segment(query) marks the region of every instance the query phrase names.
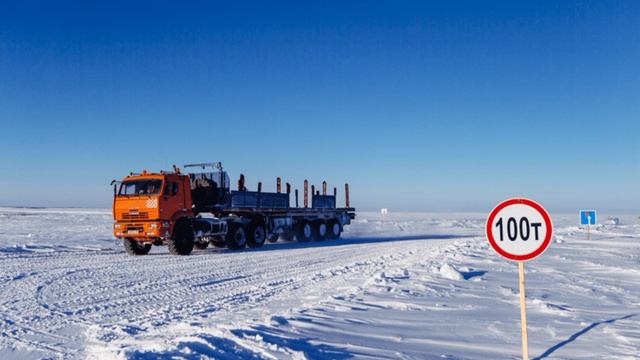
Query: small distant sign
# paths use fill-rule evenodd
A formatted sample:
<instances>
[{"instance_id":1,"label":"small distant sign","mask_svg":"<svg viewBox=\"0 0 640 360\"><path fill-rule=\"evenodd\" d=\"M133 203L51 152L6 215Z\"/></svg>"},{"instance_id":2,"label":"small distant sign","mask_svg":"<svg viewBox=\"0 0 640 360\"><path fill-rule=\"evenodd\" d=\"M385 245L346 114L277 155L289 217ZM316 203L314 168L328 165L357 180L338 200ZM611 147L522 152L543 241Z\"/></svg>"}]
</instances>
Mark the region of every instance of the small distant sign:
<instances>
[{"instance_id":1,"label":"small distant sign","mask_svg":"<svg viewBox=\"0 0 640 360\"><path fill-rule=\"evenodd\" d=\"M582 210L579 212L580 216L580 225L596 225L597 221L596 212L595 210Z\"/></svg>"}]
</instances>

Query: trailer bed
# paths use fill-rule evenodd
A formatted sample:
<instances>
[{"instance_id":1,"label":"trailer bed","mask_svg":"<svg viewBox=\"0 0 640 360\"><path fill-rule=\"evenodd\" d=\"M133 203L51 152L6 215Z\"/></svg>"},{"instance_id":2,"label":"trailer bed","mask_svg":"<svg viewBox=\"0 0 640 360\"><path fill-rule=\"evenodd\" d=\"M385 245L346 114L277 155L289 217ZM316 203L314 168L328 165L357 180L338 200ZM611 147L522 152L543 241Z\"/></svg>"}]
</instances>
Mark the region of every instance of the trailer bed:
<instances>
[{"instance_id":1,"label":"trailer bed","mask_svg":"<svg viewBox=\"0 0 640 360\"><path fill-rule=\"evenodd\" d=\"M228 215L233 214L256 213L261 213L271 215L296 216L306 216L320 214L326 214L345 213L349 214L351 219L355 219L355 208L294 208L268 208L239 207L235 208L226 208L215 211L221 214Z\"/></svg>"}]
</instances>

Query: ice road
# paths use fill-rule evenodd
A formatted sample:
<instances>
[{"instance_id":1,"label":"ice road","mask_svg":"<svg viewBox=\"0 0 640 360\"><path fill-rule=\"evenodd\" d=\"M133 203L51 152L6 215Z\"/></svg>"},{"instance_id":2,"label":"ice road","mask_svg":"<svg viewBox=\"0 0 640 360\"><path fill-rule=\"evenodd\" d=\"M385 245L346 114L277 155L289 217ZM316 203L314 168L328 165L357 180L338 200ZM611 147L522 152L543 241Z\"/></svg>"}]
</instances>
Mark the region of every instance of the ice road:
<instances>
[{"instance_id":1,"label":"ice road","mask_svg":"<svg viewBox=\"0 0 640 360\"><path fill-rule=\"evenodd\" d=\"M340 240L310 243L280 242L242 251L209 248L186 257L171 256L164 247L154 248L149 256L129 257L111 235L111 215L109 210L0 208L0 359L77 358L127 358L318 359L376 358L397 359L518 359L520 352L517 264L502 259L489 248L483 234L484 214L389 214L361 213ZM604 223L593 228L590 241L585 230L576 226L577 215L553 215L556 230L552 245L543 256L526 264L530 356L539 359L636 359L640 357L640 224L635 216L620 216L620 225Z\"/></svg>"}]
</instances>

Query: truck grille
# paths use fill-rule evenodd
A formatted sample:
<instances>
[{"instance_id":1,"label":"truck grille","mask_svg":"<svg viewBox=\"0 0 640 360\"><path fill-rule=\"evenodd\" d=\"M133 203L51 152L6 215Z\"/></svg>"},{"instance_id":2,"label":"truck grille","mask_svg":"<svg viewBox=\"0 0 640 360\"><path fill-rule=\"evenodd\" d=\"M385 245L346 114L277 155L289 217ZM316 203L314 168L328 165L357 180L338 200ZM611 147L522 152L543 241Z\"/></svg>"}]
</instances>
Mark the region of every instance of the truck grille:
<instances>
[{"instance_id":1,"label":"truck grille","mask_svg":"<svg viewBox=\"0 0 640 360\"><path fill-rule=\"evenodd\" d=\"M144 228L142 224L133 224L128 226L127 226L126 230L127 232L132 234L143 233L144 229Z\"/></svg>"},{"instance_id":2,"label":"truck grille","mask_svg":"<svg viewBox=\"0 0 640 360\"><path fill-rule=\"evenodd\" d=\"M148 212L128 212L130 213L124 212L126 213L122 213L122 219L127 220L146 219L150 218Z\"/></svg>"}]
</instances>

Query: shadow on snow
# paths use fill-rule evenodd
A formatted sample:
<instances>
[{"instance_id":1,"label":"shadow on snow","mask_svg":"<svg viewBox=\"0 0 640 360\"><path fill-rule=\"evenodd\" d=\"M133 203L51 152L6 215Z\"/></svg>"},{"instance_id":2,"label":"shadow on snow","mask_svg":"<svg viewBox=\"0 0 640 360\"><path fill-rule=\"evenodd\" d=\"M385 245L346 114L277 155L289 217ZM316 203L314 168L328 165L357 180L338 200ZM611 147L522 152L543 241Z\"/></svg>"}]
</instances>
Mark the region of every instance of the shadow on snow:
<instances>
[{"instance_id":1,"label":"shadow on snow","mask_svg":"<svg viewBox=\"0 0 640 360\"><path fill-rule=\"evenodd\" d=\"M230 360L235 359L262 359L260 354L240 346L232 340L209 335L200 334L195 336L193 340L185 341L180 341L174 349L159 352L155 351L135 351L125 354L128 359L191 359L202 359L204 357L209 358Z\"/></svg>"},{"instance_id":2,"label":"shadow on snow","mask_svg":"<svg viewBox=\"0 0 640 360\"><path fill-rule=\"evenodd\" d=\"M216 248L210 247L204 250L200 250L194 249L190 256L213 254L228 254L254 252L262 252L266 251L299 249L342 246L351 245L360 245L390 242L404 241L435 240L460 239L480 236L478 235L463 235L441 234L425 234L421 235L399 236L364 237L362 238L341 238L337 240L331 240L302 242L294 241L286 242L281 240L276 243L265 243L264 247L256 248L233 249L223 248ZM150 252L147 256L169 256L169 252ZM483 274L477 274L470 277L482 275Z\"/></svg>"},{"instance_id":3,"label":"shadow on snow","mask_svg":"<svg viewBox=\"0 0 640 360\"><path fill-rule=\"evenodd\" d=\"M126 354L127 359L200 359L204 358L221 359L264 359L265 355L250 349L233 340L205 334L196 334L188 340L179 341L173 349L157 351L133 351ZM315 359L345 359L352 358L353 354L344 349L326 344L313 344L309 338L289 337L278 329L261 326L257 326L250 329L236 329L231 331L233 335L239 339L252 338L268 344L270 348L275 348L290 354L291 352L304 353L306 358Z\"/></svg>"},{"instance_id":4,"label":"shadow on snow","mask_svg":"<svg viewBox=\"0 0 640 360\"><path fill-rule=\"evenodd\" d=\"M577 339L581 336L595 328L600 325L605 324L610 324L620 320L628 319L637 315L638 314L631 314L626 316L610 319L605 321L595 322L575 333L565 340L557 344L546 350L543 354L537 357L532 360L538 360L546 358L559 349L569 344Z\"/></svg>"},{"instance_id":5,"label":"shadow on snow","mask_svg":"<svg viewBox=\"0 0 640 360\"><path fill-rule=\"evenodd\" d=\"M279 241L276 243L266 244L260 248L248 248L240 250L232 250L224 248L216 249L209 248L207 251L200 251L194 250L193 255L199 254L218 253L258 252L278 250L299 249L325 247L332 247L350 245L359 245L380 243L402 241L433 240L462 239L463 238L475 237L477 235L462 235L440 234L422 234L424 235L400 236L370 237L356 238L343 238L336 240L315 241L307 242L299 242L295 241L287 242Z\"/></svg>"}]
</instances>

